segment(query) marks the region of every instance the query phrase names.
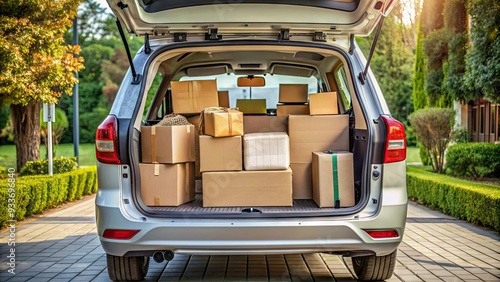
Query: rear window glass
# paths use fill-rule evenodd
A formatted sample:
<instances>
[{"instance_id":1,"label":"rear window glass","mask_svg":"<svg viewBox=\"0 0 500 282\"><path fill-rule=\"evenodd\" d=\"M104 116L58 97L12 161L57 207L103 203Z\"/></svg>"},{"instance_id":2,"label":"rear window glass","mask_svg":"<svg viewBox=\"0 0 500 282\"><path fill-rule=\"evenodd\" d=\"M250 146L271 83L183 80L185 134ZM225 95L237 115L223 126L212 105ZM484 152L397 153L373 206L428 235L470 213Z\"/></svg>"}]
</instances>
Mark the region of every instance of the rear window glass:
<instances>
[{"instance_id":1,"label":"rear window glass","mask_svg":"<svg viewBox=\"0 0 500 282\"><path fill-rule=\"evenodd\" d=\"M236 107L236 99L266 99L266 107L269 109L275 109L279 98L279 84L308 84L308 93L318 93L318 81L316 77L302 77L282 75L269 75L263 76L265 79L265 87L237 87L237 81L238 77L244 77L243 75L225 74L222 75L189 77L181 77L181 81L216 79L219 92L220 91L228 91L230 103L230 107Z\"/></svg>"}]
</instances>

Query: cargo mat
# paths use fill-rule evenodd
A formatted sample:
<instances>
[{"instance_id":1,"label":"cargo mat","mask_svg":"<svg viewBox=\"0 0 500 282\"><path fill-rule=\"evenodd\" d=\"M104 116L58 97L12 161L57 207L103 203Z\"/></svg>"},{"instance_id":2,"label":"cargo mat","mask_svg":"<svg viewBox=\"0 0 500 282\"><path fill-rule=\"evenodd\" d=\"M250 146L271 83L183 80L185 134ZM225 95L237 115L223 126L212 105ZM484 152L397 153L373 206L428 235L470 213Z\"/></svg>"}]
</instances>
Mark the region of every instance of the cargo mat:
<instances>
[{"instance_id":1,"label":"cargo mat","mask_svg":"<svg viewBox=\"0 0 500 282\"><path fill-rule=\"evenodd\" d=\"M209 214L212 213L225 213L229 214L252 213L252 212L264 214L295 212L293 213L301 212L338 211L338 209L330 208L319 208L313 199L301 200L293 200L293 206L289 207L285 207L281 206L277 207L208 207L204 208L202 204L202 194L197 194L195 200L181 205L177 207L148 207L155 212L185 212Z\"/></svg>"}]
</instances>

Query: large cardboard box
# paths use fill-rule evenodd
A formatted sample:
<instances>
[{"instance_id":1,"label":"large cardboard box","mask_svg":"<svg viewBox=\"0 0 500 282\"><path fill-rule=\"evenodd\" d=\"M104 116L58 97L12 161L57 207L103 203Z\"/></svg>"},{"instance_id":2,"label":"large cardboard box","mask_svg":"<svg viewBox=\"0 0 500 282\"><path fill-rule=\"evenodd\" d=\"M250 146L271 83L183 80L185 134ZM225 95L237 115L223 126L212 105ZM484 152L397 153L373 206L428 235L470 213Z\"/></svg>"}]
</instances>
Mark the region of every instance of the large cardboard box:
<instances>
[{"instance_id":1,"label":"large cardboard box","mask_svg":"<svg viewBox=\"0 0 500 282\"><path fill-rule=\"evenodd\" d=\"M239 110L245 114L267 114L267 112L266 99L237 99L236 104L236 106Z\"/></svg>"},{"instance_id":2,"label":"large cardboard box","mask_svg":"<svg viewBox=\"0 0 500 282\"><path fill-rule=\"evenodd\" d=\"M252 133L277 132L288 132L288 116L275 116L253 115L244 115L244 130L245 134Z\"/></svg>"},{"instance_id":3,"label":"large cardboard box","mask_svg":"<svg viewBox=\"0 0 500 282\"><path fill-rule=\"evenodd\" d=\"M196 80L194 81L171 81L172 104L174 113L183 114L201 113L205 108L212 107L219 107L218 98L217 85L215 80Z\"/></svg>"},{"instance_id":4,"label":"large cardboard box","mask_svg":"<svg viewBox=\"0 0 500 282\"><path fill-rule=\"evenodd\" d=\"M141 126L141 140L142 162L145 163L161 163L172 164L186 162L195 162L195 129L193 125L181 125L179 126Z\"/></svg>"},{"instance_id":5,"label":"large cardboard box","mask_svg":"<svg viewBox=\"0 0 500 282\"><path fill-rule=\"evenodd\" d=\"M304 104L305 105L277 105L277 116L299 115L309 115L309 106Z\"/></svg>"},{"instance_id":6,"label":"large cardboard box","mask_svg":"<svg viewBox=\"0 0 500 282\"><path fill-rule=\"evenodd\" d=\"M223 110L204 110L204 119L203 123L204 133L211 136L216 137L241 136L244 134L243 121L243 113L237 110L231 109L227 109Z\"/></svg>"},{"instance_id":7,"label":"large cardboard box","mask_svg":"<svg viewBox=\"0 0 500 282\"><path fill-rule=\"evenodd\" d=\"M206 135L202 135L199 137L200 149L200 172L219 171L238 171L242 170L242 145L241 136L227 137L222 137L218 138Z\"/></svg>"},{"instance_id":8,"label":"large cardboard box","mask_svg":"<svg viewBox=\"0 0 500 282\"><path fill-rule=\"evenodd\" d=\"M188 163L178 164L140 164L141 186L141 194L143 202L148 206L177 206L195 199L195 189L194 166L193 162Z\"/></svg>"},{"instance_id":9,"label":"large cardboard box","mask_svg":"<svg viewBox=\"0 0 500 282\"><path fill-rule=\"evenodd\" d=\"M289 115L289 128L291 163L312 163L312 152L324 151L326 150L345 151L349 151L349 119L348 115L327 115L317 116L295 115Z\"/></svg>"},{"instance_id":10,"label":"large cardboard box","mask_svg":"<svg viewBox=\"0 0 500 282\"><path fill-rule=\"evenodd\" d=\"M337 93L335 92L323 92L325 93L309 94L309 109L310 115L329 115L338 114L338 110Z\"/></svg>"},{"instance_id":11,"label":"large cardboard box","mask_svg":"<svg viewBox=\"0 0 500 282\"><path fill-rule=\"evenodd\" d=\"M319 207L333 207L337 208L342 207L350 207L355 205L353 155L349 152L335 152L332 154L321 152L314 152L312 155L313 160L312 164L313 184L313 198Z\"/></svg>"},{"instance_id":12,"label":"large cardboard box","mask_svg":"<svg viewBox=\"0 0 500 282\"><path fill-rule=\"evenodd\" d=\"M218 91L218 95L219 107L221 107L230 108L229 95L228 91Z\"/></svg>"},{"instance_id":13,"label":"large cardboard box","mask_svg":"<svg viewBox=\"0 0 500 282\"><path fill-rule=\"evenodd\" d=\"M292 170L292 181L293 195L293 199L312 199L312 163L291 163L290 167Z\"/></svg>"},{"instance_id":14,"label":"large cardboard box","mask_svg":"<svg viewBox=\"0 0 500 282\"><path fill-rule=\"evenodd\" d=\"M280 84L279 89L279 102L282 103L304 103L308 101L308 84Z\"/></svg>"},{"instance_id":15,"label":"large cardboard box","mask_svg":"<svg viewBox=\"0 0 500 282\"><path fill-rule=\"evenodd\" d=\"M253 133L245 134L243 138L244 158L244 169L250 171L288 169L290 165L289 138L286 132L267 132L265 133Z\"/></svg>"},{"instance_id":16,"label":"large cardboard box","mask_svg":"<svg viewBox=\"0 0 500 282\"><path fill-rule=\"evenodd\" d=\"M282 206L292 206L292 172L290 168L286 170L266 171L250 171L228 172L209 172L203 173L203 207L237 207Z\"/></svg>"}]
</instances>

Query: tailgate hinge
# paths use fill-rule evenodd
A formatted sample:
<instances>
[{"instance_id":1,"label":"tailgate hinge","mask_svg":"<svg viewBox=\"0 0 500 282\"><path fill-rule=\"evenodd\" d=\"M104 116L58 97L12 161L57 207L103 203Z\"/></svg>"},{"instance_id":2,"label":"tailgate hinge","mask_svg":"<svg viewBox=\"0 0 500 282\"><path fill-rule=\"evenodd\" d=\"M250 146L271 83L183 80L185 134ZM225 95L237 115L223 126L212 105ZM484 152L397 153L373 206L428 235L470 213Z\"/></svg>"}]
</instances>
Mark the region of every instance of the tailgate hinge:
<instances>
[{"instance_id":1,"label":"tailgate hinge","mask_svg":"<svg viewBox=\"0 0 500 282\"><path fill-rule=\"evenodd\" d=\"M288 29L281 29L278 37L279 40L290 40L290 30Z\"/></svg>"},{"instance_id":2,"label":"tailgate hinge","mask_svg":"<svg viewBox=\"0 0 500 282\"><path fill-rule=\"evenodd\" d=\"M218 29L216 28L210 28L208 33L206 33L205 38L205 40L221 40L223 36L218 34Z\"/></svg>"},{"instance_id":3,"label":"tailgate hinge","mask_svg":"<svg viewBox=\"0 0 500 282\"><path fill-rule=\"evenodd\" d=\"M145 52L146 54L150 54L151 52L151 48L149 38L149 34L147 33L145 33Z\"/></svg>"},{"instance_id":4,"label":"tailgate hinge","mask_svg":"<svg viewBox=\"0 0 500 282\"><path fill-rule=\"evenodd\" d=\"M174 33L174 42L183 42L187 41L187 33Z\"/></svg>"},{"instance_id":5,"label":"tailgate hinge","mask_svg":"<svg viewBox=\"0 0 500 282\"><path fill-rule=\"evenodd\" d=\"M315 32L314 34L313 41L320 42L326 42L327 40L326 41L327 36L326 33L322 32Z\"/></svg>"}]
</instances>

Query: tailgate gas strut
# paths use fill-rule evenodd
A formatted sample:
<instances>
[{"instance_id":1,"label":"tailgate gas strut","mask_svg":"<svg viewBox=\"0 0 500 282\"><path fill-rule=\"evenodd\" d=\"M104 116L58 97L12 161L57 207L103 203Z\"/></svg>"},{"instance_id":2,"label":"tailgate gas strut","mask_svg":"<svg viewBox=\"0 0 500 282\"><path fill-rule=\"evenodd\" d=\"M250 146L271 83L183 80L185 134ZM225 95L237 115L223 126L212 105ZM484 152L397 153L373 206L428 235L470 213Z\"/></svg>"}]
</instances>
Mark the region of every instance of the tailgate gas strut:
<instances>
[{"instance_id":1,"label":"tailgate gas strut","mask_svg":"<svg viewBox=\"0 0 500 282\"><path fill-rule=\"evenodd\" d=\"M131 56L130 49L125 36L120 22L117 17L116 23L120 34L120 35L126 51L132 74L133 77L132 84L139 84L141 80L141 75L136 73L135 67Z\"/></svg>"},{"instance_id":2,"label":"tailgate gas strut","mask_svg":"<svg viewBox=\"0 0 500 282\"><path fill-rule=\"evenodd\" d=\"M386 0L383 4L380 0L375 6L375 9L382 9L381 18L377 26L376 34L375 35L371 46L369 55L363 72L360 73L358 77L363 85L366 81L366 77L368 73L368 69L375 50L376 45L383 25L384 20L392 9L397 1L391 0Z\"/></svg>"}]
</instances>

